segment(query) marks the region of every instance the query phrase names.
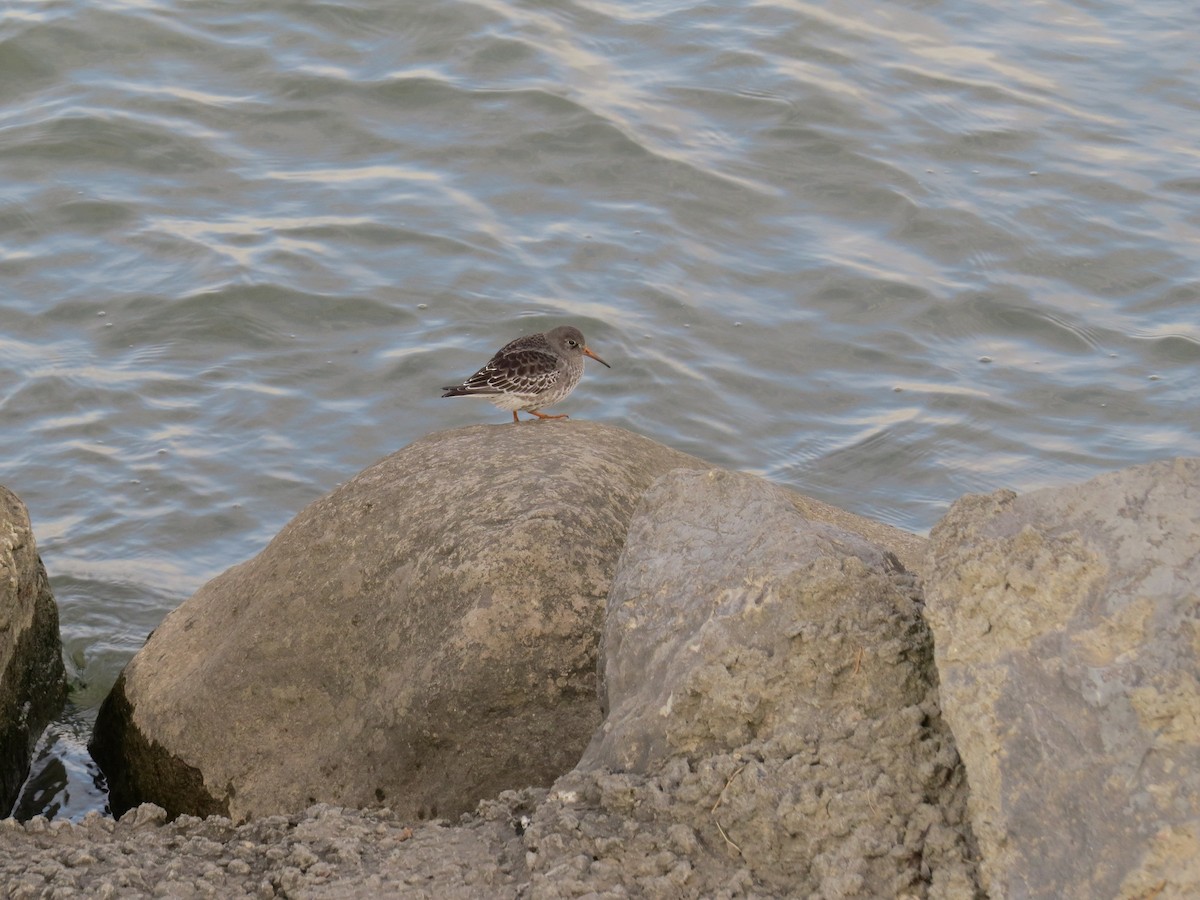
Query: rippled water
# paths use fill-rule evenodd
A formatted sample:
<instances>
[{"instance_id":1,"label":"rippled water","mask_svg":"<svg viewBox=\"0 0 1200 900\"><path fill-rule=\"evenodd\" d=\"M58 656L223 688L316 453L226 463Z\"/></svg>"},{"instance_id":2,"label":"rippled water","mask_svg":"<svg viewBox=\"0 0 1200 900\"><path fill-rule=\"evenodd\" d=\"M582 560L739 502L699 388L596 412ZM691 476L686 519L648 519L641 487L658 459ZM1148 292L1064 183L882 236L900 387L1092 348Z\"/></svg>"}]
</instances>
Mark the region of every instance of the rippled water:
<instances>
[{"instance_id":1,"label":"rippled water","mask_svg":"<svg viewBox=\"0 0 1200 900\"><path fill-rule=\"evenodd\" d=\"M508 417L480 401L440 400L437 387L469 373L505 340L564 321L577 323L614 369L593 368L560 412L623 425L719 464L757 472L849 509L922 532L963 492L1063 484L1136 462L1200 452L1200 86L1192 5L1183 2L986 4L973 0L869 4L777 2L264 2L260 0L9 0L0 17L0 478L26 501L62 613L62 632L75 687L72 706L49 734L19 812L77 816L104 803L83 746L99 701L157 621L211 576L255 553L301 507L378 458L433 430Z\"/></svg>"}]
</instances>

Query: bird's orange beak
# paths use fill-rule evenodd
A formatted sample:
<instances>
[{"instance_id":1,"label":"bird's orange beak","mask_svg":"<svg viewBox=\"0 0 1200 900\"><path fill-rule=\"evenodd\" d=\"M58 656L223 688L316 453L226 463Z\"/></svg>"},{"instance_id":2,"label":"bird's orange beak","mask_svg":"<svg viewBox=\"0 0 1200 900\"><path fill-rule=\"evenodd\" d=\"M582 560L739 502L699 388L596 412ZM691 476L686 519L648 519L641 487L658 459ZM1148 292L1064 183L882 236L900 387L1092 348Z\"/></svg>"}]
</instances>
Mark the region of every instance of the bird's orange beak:
<instances>
[{"instance_id":1,"label":"bird's orange beak","mask_svg":"<svg viewBox=\"0 0 1200 900\"><path fill-rule=\"evenodd\" d=\"M599 362L609 368L611 368L611 366L591 350L585 346L582 351L587 356Z\"/></svg>"}]
</instances>

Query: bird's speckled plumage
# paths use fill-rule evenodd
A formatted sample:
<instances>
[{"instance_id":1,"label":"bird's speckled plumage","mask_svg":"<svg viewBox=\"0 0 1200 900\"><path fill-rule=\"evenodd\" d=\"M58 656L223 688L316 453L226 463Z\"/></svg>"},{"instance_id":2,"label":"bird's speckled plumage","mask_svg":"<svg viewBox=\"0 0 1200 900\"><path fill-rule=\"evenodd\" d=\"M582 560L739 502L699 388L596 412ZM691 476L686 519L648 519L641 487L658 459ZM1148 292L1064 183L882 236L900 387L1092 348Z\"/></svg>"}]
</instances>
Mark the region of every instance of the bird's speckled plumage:
<instances>
[{"instance_id":1,"label":"bird's speckled plumage","mask_svg":"<svg viewBox=\"0 0 1200 900\"><path fill-rule=\"evenodd\" d=\"M501 348L488 363L459 385L445 387L443 397L466 396L483 396L498 407L513 412L514 422L518 421L517 411L527 411L540 418L567 418L563 415L552 416L539 412L540 407L553 405L568 396L579 382L584 369L583 356L589 356L608 367L607 363L587 348L583 333L575 326L560 326L546 332L518 338Z\"/></svg>"}]
</instances>

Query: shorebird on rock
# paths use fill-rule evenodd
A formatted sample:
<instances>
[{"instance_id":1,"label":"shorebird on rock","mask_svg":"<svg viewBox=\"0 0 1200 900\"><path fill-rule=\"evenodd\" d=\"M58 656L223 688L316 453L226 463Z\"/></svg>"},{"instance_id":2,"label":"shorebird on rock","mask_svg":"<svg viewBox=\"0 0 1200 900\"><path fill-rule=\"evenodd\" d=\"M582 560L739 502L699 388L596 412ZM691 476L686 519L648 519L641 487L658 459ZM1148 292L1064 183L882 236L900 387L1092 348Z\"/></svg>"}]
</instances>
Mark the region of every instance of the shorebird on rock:
<instances>
[{"instance_id":1,"label":"shorebird on rock","mask_svg":"<svg viewBox=\"0 0 1200 900\"><path fill-rule=\"evenodd\" d=\"M541 419L569 418L566 414L552 415L541 412L540 407L553 405L567 397L579 383L584 367L583 357L587 356L610 368L607 363L587 347L582 331L573 326L560 326L545 332L521 337L503 346L489 362L459 385L444 387L443 397L468 396L482 396L499 408L512 412L514 423L519 422L518 411L526 411Z\"/></svg>"}]
</instances>

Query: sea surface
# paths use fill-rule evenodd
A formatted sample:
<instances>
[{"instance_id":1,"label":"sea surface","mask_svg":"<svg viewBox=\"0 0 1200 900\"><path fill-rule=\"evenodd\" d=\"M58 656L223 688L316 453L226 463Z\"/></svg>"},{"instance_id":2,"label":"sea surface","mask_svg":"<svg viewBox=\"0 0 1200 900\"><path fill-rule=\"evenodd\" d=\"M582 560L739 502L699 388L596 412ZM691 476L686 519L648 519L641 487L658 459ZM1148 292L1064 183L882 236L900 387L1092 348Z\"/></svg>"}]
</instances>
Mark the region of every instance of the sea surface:
<instances>
[{"instance_id":1,"label":"sea surface","mask_svg":"<svg viewBox=\"0 0 1200 900\"><path fill-rule=\"evenodd\" d=\"M722 466L753 472L855 512L925 533L962 493L1064 485L1128 465L1200 452L1200 60L1195 2L908 0L859 3L560 0L8 0L0 9L0 479L26 502L59 606L73 699L46 736L17 813L77 818L106 804L103 784L85 749L98 704L154 626L209 578L258 552L297 511L379 458L434 430L510 418L482 401L438 397L510 338L572 322L613 369L593 365L559 413L623 426Z\"/></svg>"}]
</instances>

